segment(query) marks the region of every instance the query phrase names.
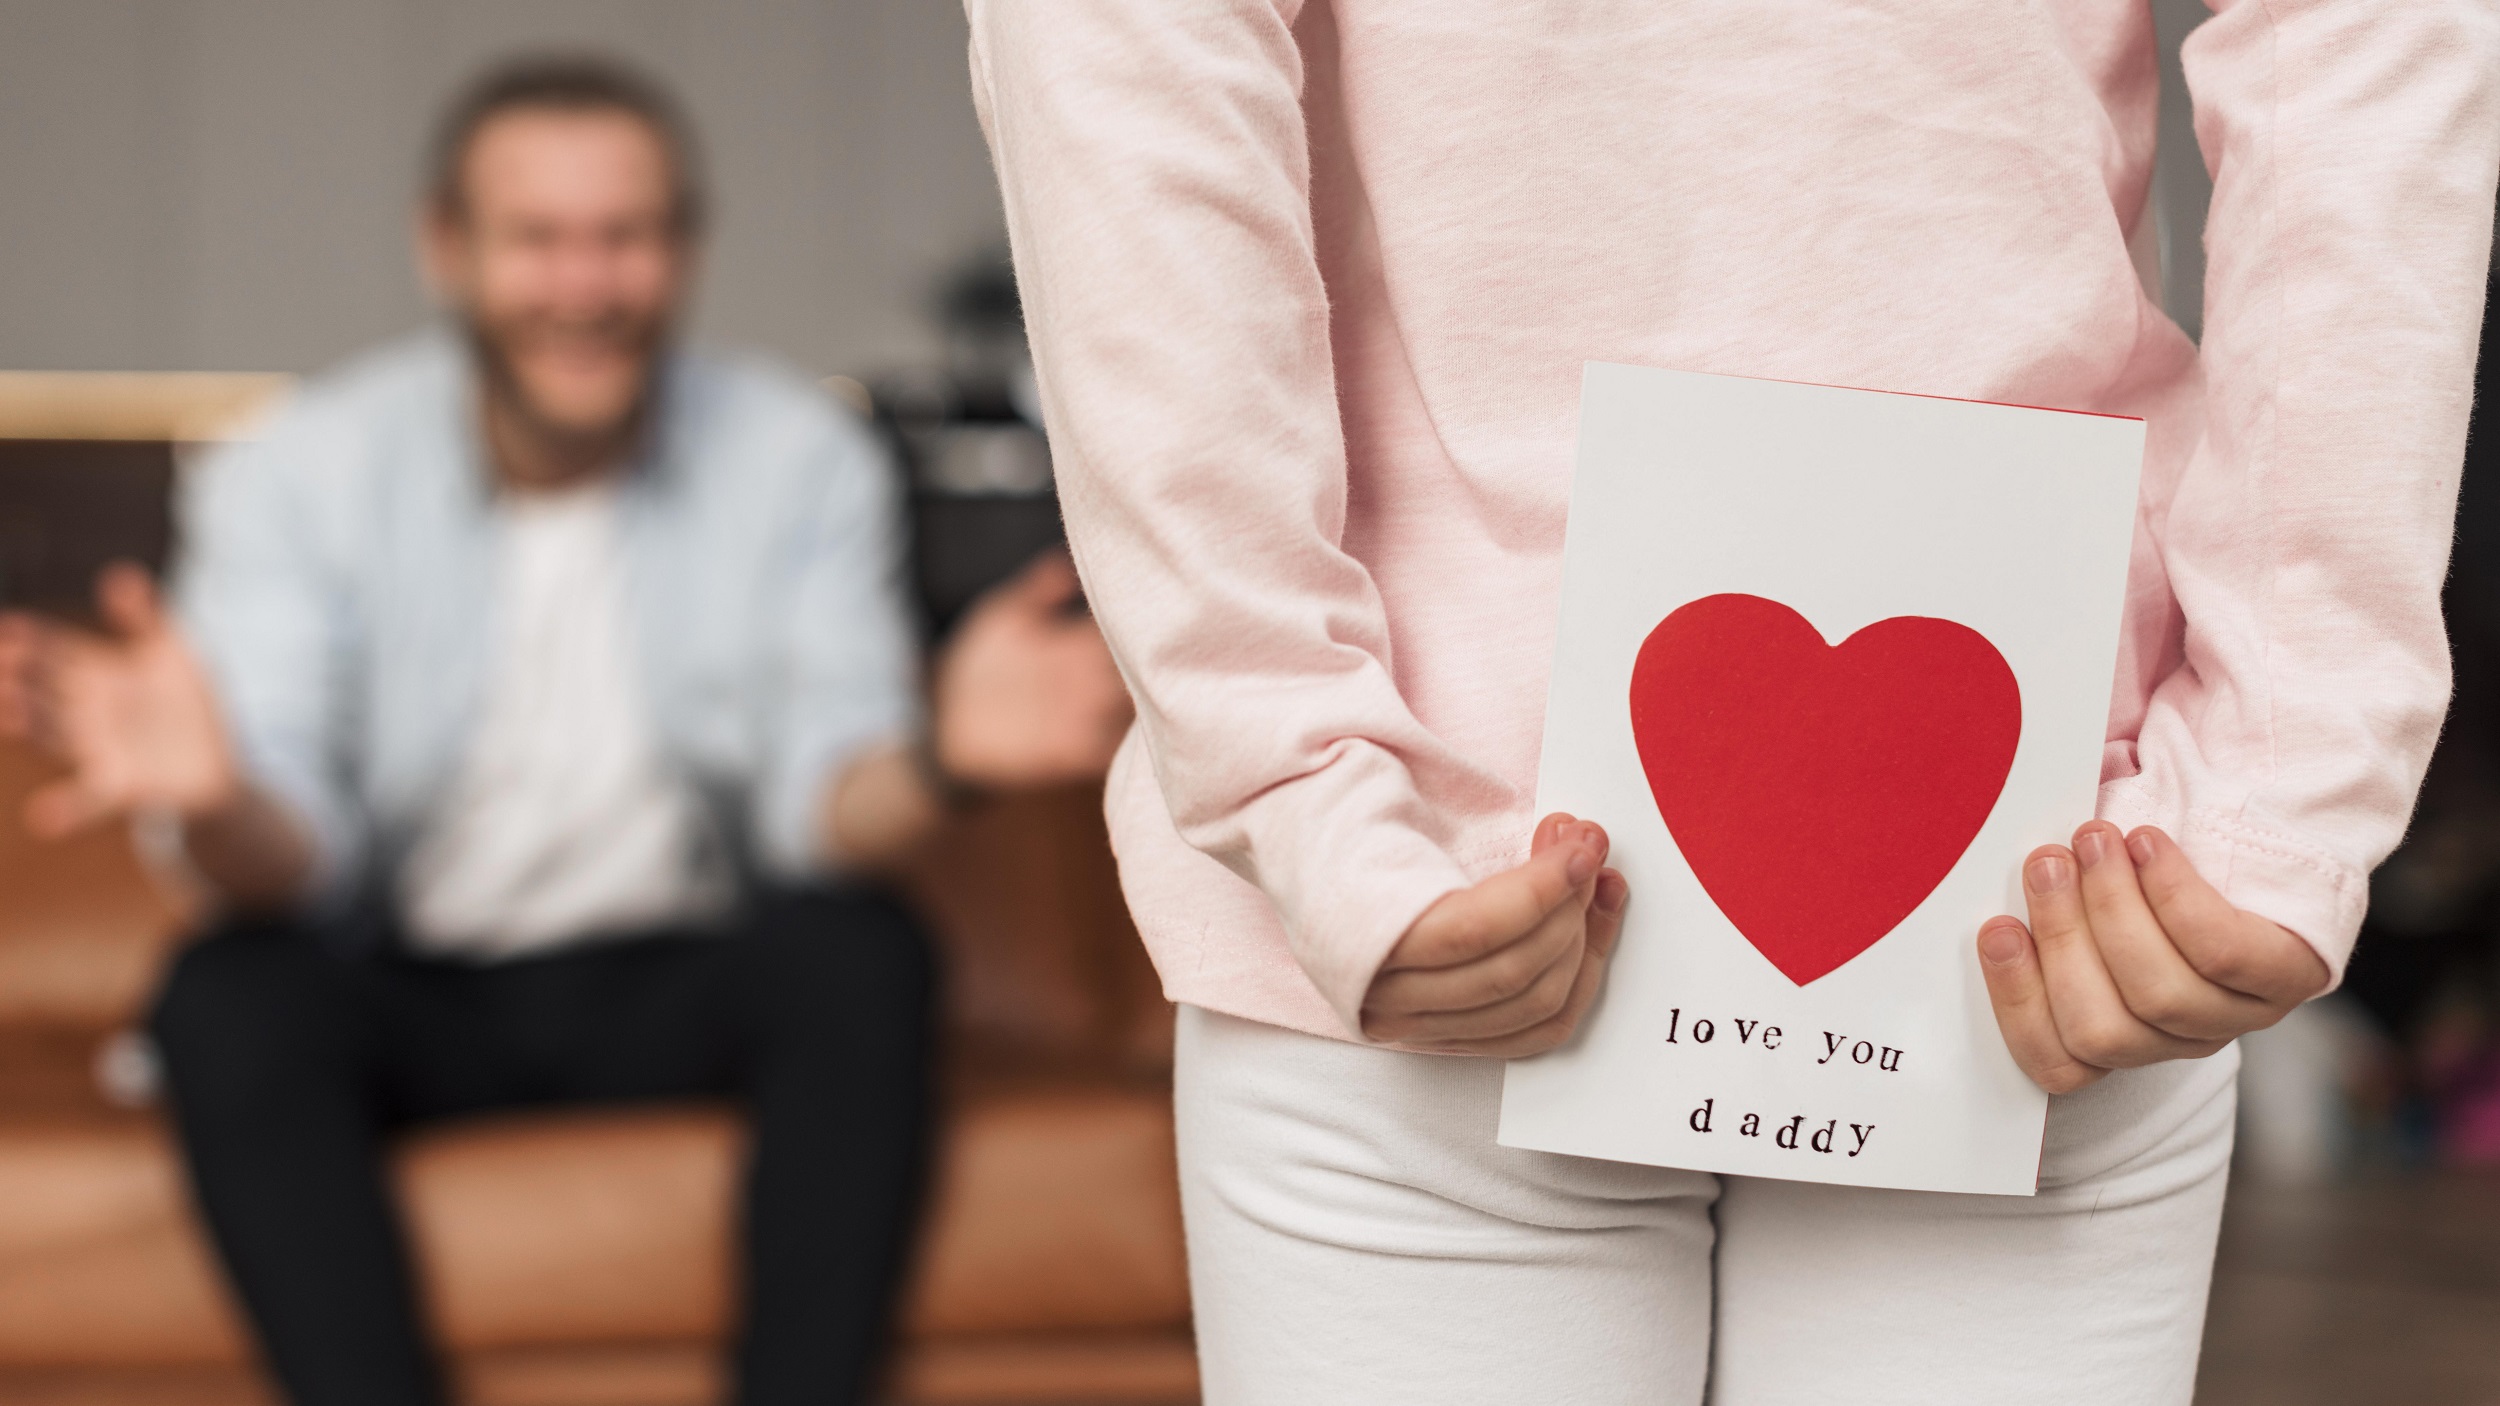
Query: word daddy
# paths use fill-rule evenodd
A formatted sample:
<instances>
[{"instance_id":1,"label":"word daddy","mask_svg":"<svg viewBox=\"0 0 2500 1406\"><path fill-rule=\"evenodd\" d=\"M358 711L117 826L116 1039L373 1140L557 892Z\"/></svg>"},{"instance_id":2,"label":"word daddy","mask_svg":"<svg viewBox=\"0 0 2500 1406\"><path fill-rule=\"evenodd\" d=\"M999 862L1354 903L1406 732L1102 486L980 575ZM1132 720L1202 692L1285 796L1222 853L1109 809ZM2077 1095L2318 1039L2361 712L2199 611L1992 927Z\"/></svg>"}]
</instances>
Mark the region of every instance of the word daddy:
<instances>
[{"instance_id":1,"label":"word daddy","mask_svg":"<svg viewBox=\"0 0 2500 1406\"><path fill-rule=\"evenodd\" d=\"M1799 1113L1771 1133L1775 1145L1788 1150L1800 1150L1802 1134L1804 1146L1818 1153L1830 1154L1838 1150L1836 1131L1839 1125L1839 1119L1830 1119L1809 1135L1803 1134L1807 1116ZM1708 1134L1714 1131L1715 1098L1709 1098L1693 1110L1688 1119L1688 1125L1695 1133ZM1855 1141L1846 1152L1846 1157L1855 1158L1864 1150L1876 1126L1851 1122L1847 1125ZM1758 1137L1763 1135L1762 1115L1747 1112L1735 1130L1737 1137Z\"/></svg>"}]
</instances>

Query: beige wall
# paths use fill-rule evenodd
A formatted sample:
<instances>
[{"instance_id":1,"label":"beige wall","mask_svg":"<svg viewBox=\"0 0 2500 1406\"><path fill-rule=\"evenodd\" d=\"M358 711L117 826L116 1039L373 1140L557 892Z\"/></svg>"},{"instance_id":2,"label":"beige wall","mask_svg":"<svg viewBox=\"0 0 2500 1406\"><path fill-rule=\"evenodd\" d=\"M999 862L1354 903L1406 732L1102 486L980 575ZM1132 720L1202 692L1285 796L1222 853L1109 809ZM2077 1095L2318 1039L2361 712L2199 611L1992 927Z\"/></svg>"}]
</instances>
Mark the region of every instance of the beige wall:
<instances>
[{"instance_id":1,"label":"beige wall","mask_svg":"<svg viewBox=\"0 0 2500 1406\"><path fill-rule=\"evenodd\" d=\"M516 47L558 43L602 48L646 63L680 88L707 140L721 211L697 326L705 336L770 348L815 371L868 370L929 354L926 294L942 270L1002 239L995 192L967 94L961 6L947 0L0 0L0 369L310 369L408 325L424 311L405 239L411 183L434 108L475 66Z\"/></svg>"}]
</instances>

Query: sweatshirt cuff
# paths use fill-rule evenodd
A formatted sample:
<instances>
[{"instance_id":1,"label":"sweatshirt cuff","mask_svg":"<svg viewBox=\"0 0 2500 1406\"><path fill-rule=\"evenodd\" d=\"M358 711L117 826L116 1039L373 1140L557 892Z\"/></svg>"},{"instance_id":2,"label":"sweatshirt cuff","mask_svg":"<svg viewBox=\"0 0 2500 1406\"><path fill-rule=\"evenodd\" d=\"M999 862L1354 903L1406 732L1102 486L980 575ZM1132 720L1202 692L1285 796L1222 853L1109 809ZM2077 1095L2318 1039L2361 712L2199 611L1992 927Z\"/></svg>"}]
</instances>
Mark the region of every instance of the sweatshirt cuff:
<instances>
[{"instance_id":1,"label":"sweatshirt cuff","mask_svg":"<svg viewBox=\"0 0 2500 1406\"><path fill-rule=\"evenodd\" d=\"M2299 936L2315 950L2332 973L2328 990L2340 984L2367 909L2368 875L2304 843L2282 830L2213 809L2162 807L2152 802L2133 777L2107 783L2101 792L2100 816L2127 831L2146 824L2159 827L2178 843L2196 870L2234 905L2275 922Z\"/></svg>"},{"instance_id":2,"label":"sweatshirt cuff","mask_svg":"<svg viewBox=\"0 0 2500 1406\"><path fill-rule=\"evenodd\" d=\"M1469 884L1469 876L1445 846L1426 831L1431 818L1404 765L1385 749L1358 741L1320 769L1258 798L1247 817L1255 879L1275 904L1295 958L1354 1038L1360 1038L1363 999L1382 962L1418 917L1438 899Z\"/></svg>"}]
</instances>

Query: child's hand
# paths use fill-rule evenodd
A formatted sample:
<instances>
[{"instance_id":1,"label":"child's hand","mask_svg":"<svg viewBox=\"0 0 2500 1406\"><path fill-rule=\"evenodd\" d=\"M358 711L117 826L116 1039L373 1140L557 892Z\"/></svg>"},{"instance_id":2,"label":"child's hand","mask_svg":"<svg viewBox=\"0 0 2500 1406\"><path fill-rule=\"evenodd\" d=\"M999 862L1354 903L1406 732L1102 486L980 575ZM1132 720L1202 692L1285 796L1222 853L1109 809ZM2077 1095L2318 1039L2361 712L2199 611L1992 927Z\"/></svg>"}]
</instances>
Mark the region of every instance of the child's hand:
<instances>
[{"instance_id":1,"label":"child's hand","mask_svg":"<svg viewBox=\"0 0 2500 1406\"><path fill-rule=\"evenodd\" d=\"M2229 904L2161 830L2145 826L2124 837L2108 822L2095 821L2077 831L2073 849L2045 845L2026 860L2024 881L2031 927L2011 917L1994 918L1980 930L1978 944L1990 996L2010 1051L2026 1074L2053 1095L2081 1088L2113 1069L2209 1055L2243 1033L2270 1026L2328 985L2331 973L2316 952L2288 929Z\"/></svg>"},{"instance_id":2,"label":"child's hand","mask_svg":"<svg viewBox=\"0 0 2500 1406\"><path fill-rule=\"evenodd\" d=\"M1556 813L1538 824L1528 862L1440 899L1419 918L1394 948L1366 994L1361 1025L1367 1038L1433 1052L1515 1057L1544 1052L1567 1039L1596 996L1621 926L1628 887L1619 872L1602 868L1609 841L1599 826Z\"/></svg>"}]
</instances>

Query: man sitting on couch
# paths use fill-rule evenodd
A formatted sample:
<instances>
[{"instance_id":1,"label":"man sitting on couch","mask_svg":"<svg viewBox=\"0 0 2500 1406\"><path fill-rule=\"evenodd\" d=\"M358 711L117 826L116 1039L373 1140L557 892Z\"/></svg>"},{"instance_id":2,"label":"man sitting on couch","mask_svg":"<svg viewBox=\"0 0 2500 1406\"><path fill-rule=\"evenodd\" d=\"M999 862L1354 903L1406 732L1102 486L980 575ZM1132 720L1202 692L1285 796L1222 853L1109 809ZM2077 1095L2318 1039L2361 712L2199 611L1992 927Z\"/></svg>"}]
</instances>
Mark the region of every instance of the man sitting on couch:
<instances>
[{"instance_id":1,"label":"man sitting on couch","mask_svg":"<svg viewBox=\"0 0 2500 1406\"><path fill-rule=\"evenodd\" d=\"M448 321L311 383L254 440L222 453L185 484L178 625L134 568L101 582L102 637L16 618L0 626L0 729L51 745L70 771L29 803L28 824L50 834L126 814L170 814L227 919L176 961L153 1022L200 1204L277 1377L299 1406L414 1406L443 1400L384 1175L384 1142L405 1125L501 1107L730 1094L752 1110L739 1399L816 1404L857 1398L870 1374L923 1165L930 977L921 939L894 907L845 881L910 851L959 788L1048 782L1099 773L1127 717L1125 697L1063 560L1044 561L976 607L937 666L924 725L887 464L855 419L784 371L675 348L703 208L689 138L673 107L642 79L595 63L535 61L488 76L446 118L423 215L423 259Z\"/></svg>"}]
</instances>

